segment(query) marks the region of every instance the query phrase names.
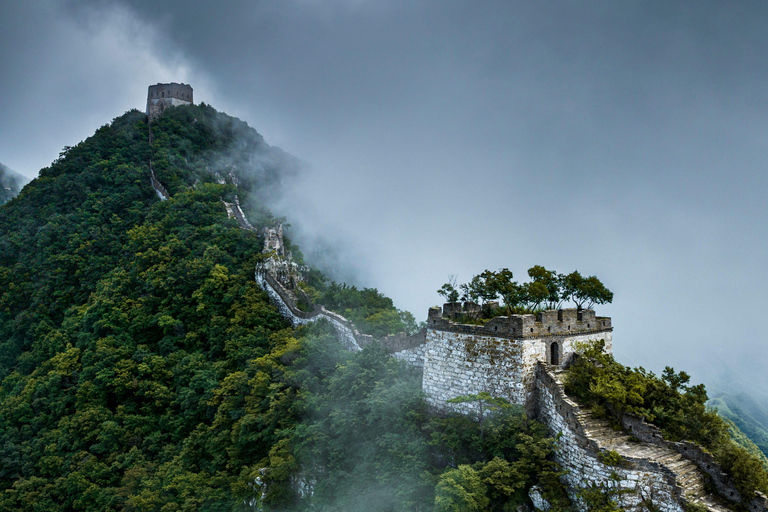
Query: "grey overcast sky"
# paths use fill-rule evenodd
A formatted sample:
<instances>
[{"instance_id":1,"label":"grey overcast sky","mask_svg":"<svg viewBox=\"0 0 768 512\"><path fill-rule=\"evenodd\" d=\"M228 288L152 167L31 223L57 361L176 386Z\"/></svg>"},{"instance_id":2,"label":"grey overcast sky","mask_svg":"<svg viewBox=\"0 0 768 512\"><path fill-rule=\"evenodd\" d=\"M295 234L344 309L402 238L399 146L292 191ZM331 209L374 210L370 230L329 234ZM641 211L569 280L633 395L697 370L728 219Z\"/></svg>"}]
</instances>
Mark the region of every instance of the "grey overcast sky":
<instances>
[{"instance_id":1,"label":"grey overcast sky","mask_svg":"<svg viewBox=\"0 0 768 512\"><path fill-rule=\"evenodd\" d=\"M197 99L248 122L274 144L310 163L278 210L292 218L296 235L311 252L316 245L306 233L319 234L337 250L346 274L381 290L421 320L440 297L434 292L454 273L461 282L484 270L508 267L522 280L531 265L598 275L615 293L615 303L597 311L613 317L615 353L620 361L658 371L667 363L708 381L727 380L736 386L767 385L766 362L768 216L766 210L768 147L768 4L762 1L511 1L223 0L215 2L149 1L0 0L0 161L31 178L65 146L75 144L129 108L143 108L148 84L171 81L191 83Z\"/></svg>"}]
</instances>

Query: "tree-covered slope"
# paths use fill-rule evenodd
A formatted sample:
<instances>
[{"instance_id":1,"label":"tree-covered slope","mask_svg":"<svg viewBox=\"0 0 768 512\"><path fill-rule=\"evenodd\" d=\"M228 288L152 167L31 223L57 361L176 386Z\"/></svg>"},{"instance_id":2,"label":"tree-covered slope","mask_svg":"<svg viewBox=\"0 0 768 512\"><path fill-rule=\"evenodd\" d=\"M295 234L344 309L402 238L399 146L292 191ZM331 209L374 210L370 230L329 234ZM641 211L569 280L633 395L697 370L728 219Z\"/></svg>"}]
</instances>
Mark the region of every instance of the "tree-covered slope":
<instances>
[{"instance_id":1,"label":"tree-covered slope","mask_svg":"<svg viewBox=\"0 0 768 512\"><path fill-rule=\"evenodd\" d=\"M204 106L177 113L195 115L198 120L187 134L177 135L172 115L157 122L158 139L153 149L148 145L146 115L129 112L77 146L69 148L13 201L0 208L0 475L0 509L153 509L150 505L186 493L198 504L232 501L231 486L238 476L229 468L267 455L276 425L263 426L264 442L238 446L238 436L250 435L241 428L234 434L235 419L219 411L218 403L230 377L243 369L247 361L272 351L270 338L287 326L253 282L252 271L261 245L256 233L236 229L235 221L228 221L219 198L231 196L234 186L216 183L217 177L194 168L217 150L241 141L231 122ZM160 202L149 184L148 161L156 154L173 154L175 165L159 165L175 193L173 200ZM176 146L186 143L184 153Z\"/></svg>"},{"instance_id":2,"label":"tree-covered slope","mask_svg":"<svg viewBox=\"0 0 768 512\"><path fill-rule=\"evenodd\" d=\"M734 423L760 450L764 455L768 457L768 402L761 402L759 398L743 393L736 394L720 393L712 398L707 404L716 409L720 415Z\"/></svg>"},{"instance_id":3,"label":"tree-covered slope","mask_svg":"<svg viewBox=\"0 0 768 512\"><path fill-rule=\"evenodd\" d=\"M558 511L569 505L556 479L558 467L549 460L553 444L539 424L512 409L488 424L482 436L475 421L461 417L434 417L427 414L417 376L373 344L357 355L343 351L327 325L292 330L252 279L263 241L257 231L244 230L227 217L221 199L232 202L236 193L257 230L274 222L263 200L280 189L281 177L297 171L298 161L268 144L246 124L203 105L172 108L152 125L152 145L145 115L135 110L120 117L77 146L69 147L13 200L0 207L0 510L124 510L128 511L219 510L433 510L438 497L443 511L491 503L494 511L525 502L528 487L539 481ZM332 284L312 270L307 287L334 308L355 311L371 332L385 334L414 323L377 291ZM150 160L158 178L171 193L171 200L160 201L150 184ZM288 247L301 263L301 252L287 240Z\"/></svg>"}]
</instances>

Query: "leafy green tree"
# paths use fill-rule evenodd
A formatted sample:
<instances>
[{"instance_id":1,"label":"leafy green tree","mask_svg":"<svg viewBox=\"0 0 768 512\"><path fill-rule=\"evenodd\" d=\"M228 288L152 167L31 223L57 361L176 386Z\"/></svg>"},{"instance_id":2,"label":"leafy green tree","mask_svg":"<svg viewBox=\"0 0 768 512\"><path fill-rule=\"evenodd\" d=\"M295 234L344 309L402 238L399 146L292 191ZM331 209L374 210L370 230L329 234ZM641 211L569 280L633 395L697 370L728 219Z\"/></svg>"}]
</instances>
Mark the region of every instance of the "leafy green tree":
<instances>
[{"instance_id":1,"label":"leafy green tree","mask_svg":"<svg viewBox=\"0 0 768 512\"><path fill-rule=\"evenodd\" d=\"M590 276L585 278L577 271L562 277L563 300L573 300L578 309L590 309L596 304L602 304L611 303L613 299L613 293L605 287L601 281L595 276Z\"/></svg>"},{"instance_id":2,"label":"leafy green tree","mask_svg":"<svg viewBox=\"0 0 768 512\"><path fill-rule=\"evenodd\" d=\"M525 302L525 293L523 287L513 280L513 274L508 268L504 268L496 272L493 284L495 290L501 297L507 308L508 314L512 314L521 304Z\"/></svg>"},{"instance_id":3,"label":"leafy green tree","mask_svg":"<svg viewBox=\"0 0 768 512\"><path fill-rule=\"evenodd\" d=\"M529 311L536 311L540 309L540 305L546 300L549 295L549 292L543 283L534 281L522 285L522 291L521 295Z\"/></svg>"},{"instance_id":4,"label":"leafy green tree","mask_svg":"<svg viewBox=\"0 0 768 512\"><path fill-rule=\"evenodd\" d=\"M456 277L455 275L451 275L448 282L443 285L437 292L437 293L445 298L446 302L451 303L455 303L459 301L460 295L458 289L457 291Z\"/></svg>"},{"instance_id":5,"label":"leafy green tree","mask_svg":"<svg viewBox=\"0 0 768 512\"><path fill-rule=\"evenodd\" d=\"M486 510L490 502L487 494L488 488L483 482L482 476L470 466L462 465L455 469L451 470L441 475L436 488L435 505L435 511L446 512L480 512Z\"/></svg>"},{"instance_id":6,"label":"leafy green tree","mask_svg":"<svg viewBox=\"0 0 768 512\"><path fill-rule=\"evenodd\" d=\"M561 280L559 275L554 271L548 270L541 265L536 265L527 270L529 276L533 282L542 284L547 290L547 295L545 299L547 309L559 309L562 302L561 294Z\"/></svg>"}]
</instances>

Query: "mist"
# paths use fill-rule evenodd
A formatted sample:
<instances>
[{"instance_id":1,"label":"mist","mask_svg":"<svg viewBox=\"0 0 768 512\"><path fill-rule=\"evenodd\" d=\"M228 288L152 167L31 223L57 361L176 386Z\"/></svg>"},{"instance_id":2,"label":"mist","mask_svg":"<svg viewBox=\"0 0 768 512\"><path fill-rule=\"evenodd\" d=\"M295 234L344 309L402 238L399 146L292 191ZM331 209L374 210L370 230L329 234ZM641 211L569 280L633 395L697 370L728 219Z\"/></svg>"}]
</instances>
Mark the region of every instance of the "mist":
<instances>
[{"instance_id":1,"label":"mist","mask_svg":"<svg viewBox=\"0 0 768 512\"><path fill-rule=\"evenodd\" d=\"M147 84L171 81L192 83L196 98L253 125L267 141L306 163L270 200L270 207L292 225L287 234L302 247L308 260L337 271L333 278L379 289L421 321L440 298L435 291L455 273L462 282L486 269L510 268L520 280L532 265L598 276L615 294L614 303L597 311L613 318L615 355L620 362L660 372L666 364L691 373L694 379L746 389L765 388L768 351L759 323L766 308L768 234L765 118L768 114L765 92L768 7L761 2L674 4L663 2L438 2L294 1L275 4L235 0L218 5L109 0L76 3L52 0L31 5L5 4L1 9L4 122L0 130L0 160L31 178L65 146L74 144L128 108L143 108Z\"/></svg>"},{"instance_id":2,"label":"mist","mask_svg":"<svg viewBox=\"0 0 768 512\"><path fill-rule=\"evenodd\" d=\"M0 163L0 204L7 202L18 194L22 187L29 180Z\"/></svg>"}]
</instances>

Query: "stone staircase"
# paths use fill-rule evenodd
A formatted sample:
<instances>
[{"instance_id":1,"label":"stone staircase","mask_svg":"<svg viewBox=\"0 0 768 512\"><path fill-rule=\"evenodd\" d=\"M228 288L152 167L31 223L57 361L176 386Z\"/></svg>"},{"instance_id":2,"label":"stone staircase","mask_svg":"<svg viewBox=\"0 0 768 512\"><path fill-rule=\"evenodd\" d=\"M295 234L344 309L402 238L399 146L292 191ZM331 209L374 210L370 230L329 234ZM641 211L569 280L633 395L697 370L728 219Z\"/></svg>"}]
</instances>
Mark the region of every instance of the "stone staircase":
<instances>
[{"instance_id":1,"label":"stone staircase","mask_svg":"<svg viewBox=\"0 0 768 512\"><path fill-rule=\"evenodd\" d=\"M679 453L668 448L636 440L632 436L621 430L615 430L607 420L594 418L588 410L580 409L577 415L587 437L596 443L599 448L616 451L621 455L631 459L643 459L648 460L666 468L674 474L677 485L681 488L687 502L701 505L713 512L727 512L734 510L718 497L708 493L705 489L705 476L694 463L683 457ZM562 371L555 371L557 380L561 382Z\"/></svg>"}]
</instances>

